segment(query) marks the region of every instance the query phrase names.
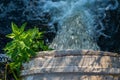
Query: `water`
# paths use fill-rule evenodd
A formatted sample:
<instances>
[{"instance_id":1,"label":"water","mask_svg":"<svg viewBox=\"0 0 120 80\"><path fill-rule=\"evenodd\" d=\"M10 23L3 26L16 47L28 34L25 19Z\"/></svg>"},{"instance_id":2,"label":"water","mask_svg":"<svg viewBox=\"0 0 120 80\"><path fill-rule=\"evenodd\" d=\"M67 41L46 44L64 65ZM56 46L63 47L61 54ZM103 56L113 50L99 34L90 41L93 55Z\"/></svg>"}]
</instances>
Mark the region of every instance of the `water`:
<instances>
[{"instance_id":1,"label":"water","mask_svg":"<svg viewBox=\"0 0 120 80\"><path fill-rule=\"evenodd\" d=\"M51 12L52 16L52 19L51 24L55 22L56 20L59 24L59 27L58 25L59 30L55 38L51 44L50 43L50 47L57 50L68 49L87 49L100 50L100 49L96 42L99 36L102 35L106 37L111 37L102 32L103 31L105 26L102 23L102 19L106 16L105 11L110 9L112 10L118 7L118 3L117 0L115 2L115 0L113 1L114 5L113 4L112 5L110 0L59 0L55 2L48 0L44 6L45 7L43 7L45 11ZM99 28L98 26L99 24Z\"/></svg>"},{"instance_id":2,"label":"water","mask_svg":"<svg viewBox=\"0 0 120 80\"><path fill-rule=\"evenodd\" d=\"M56 36L53 40L49 47L50 47L57 50L66 49L87 49L100 50L99 46L97 45L97 41L99 37L101 35L107 38L111 38L111 36L102 32L104 31L106 26L104 25L103 24L102 20L106 17L106 13L104 13L108 10L113 10L117 8L118 6L118 1L116 0L24 0L22 1L25 7L25 8L23 11L22 16L26 16L26 19L29 20L36 20L41 21L48 22L47 26L51 26L51 30L55 31L53 27L57 27L57 35ZM12 1L5 10L4 8L4 13L0 15L4 16L3 17L9 12L15 9L16 7L14 6L16 6ZM49 21L45 18L43 18L41 17L45 15L45 13L49 13L49 14L51 17ZM58 23L58 25L57 26L53 24ZM2 8L1 6L4 4L2 4L1 3L0 8Z\"/></svg>"}]
</instances>

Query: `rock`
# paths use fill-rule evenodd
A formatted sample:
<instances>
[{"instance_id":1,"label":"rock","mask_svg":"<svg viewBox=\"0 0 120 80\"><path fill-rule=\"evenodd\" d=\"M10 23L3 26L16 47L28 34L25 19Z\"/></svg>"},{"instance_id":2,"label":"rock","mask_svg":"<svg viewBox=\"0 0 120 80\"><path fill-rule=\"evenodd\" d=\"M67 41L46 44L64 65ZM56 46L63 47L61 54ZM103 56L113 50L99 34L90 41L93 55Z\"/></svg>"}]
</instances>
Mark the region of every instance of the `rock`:
<instances>
[{"instance_id":1,"label":"rock","mask_svg":"<svg viewBox=\"0 0 120 80\"><path fill-rule=\"evenodd\" d=\"M94 80L119 80L120 78L119 73L120 75L120 55L119 55L116 53L104 52L100 51L84 50L61 50L57 51L56 50L52 51L49 51L39 52L37 56L34 58L28 63L23 64L24 70L23 69L21 75L23 79L24 80L59 80Z\"/></svg>"}]
</instances>

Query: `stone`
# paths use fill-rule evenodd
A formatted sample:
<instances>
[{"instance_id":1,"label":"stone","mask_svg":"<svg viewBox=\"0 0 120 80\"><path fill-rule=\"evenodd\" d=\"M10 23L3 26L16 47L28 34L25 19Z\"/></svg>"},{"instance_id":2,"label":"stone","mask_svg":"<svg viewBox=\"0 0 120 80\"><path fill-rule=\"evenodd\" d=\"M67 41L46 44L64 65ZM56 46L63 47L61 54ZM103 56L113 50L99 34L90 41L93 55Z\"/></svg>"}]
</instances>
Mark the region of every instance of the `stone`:
<instances>
[{"instance_id":1,"label":"stone","mask_svg":"<svg viewBox=\"0 0 120 80\"><path fill-rule=\"evenodd\" d=\"M58 80L119 80L120 78L120 55L119 55L116 53L104 52L100 51L84 50L58 50L60 51L55 50L53 51L47 51L39 52L37 56L34 59L33 57L29 63L27 63L23 64L23 68L24 67L21 73L23 80Z\"/></svg>"}]
</instances>

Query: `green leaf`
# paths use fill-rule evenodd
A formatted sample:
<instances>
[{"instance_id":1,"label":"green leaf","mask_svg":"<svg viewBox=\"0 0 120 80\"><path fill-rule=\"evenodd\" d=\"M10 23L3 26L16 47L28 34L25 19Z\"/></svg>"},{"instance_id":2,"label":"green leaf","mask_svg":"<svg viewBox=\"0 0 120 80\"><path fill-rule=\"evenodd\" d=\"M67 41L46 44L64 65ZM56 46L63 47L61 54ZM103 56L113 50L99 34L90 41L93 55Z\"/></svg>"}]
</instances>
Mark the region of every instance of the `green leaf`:
<instances>
[{"instance_id":1,"label":"green leaf","mask_svg":"<svg viewBox=\"0 0 120 80\"><path fill-rule=\"evenodd\" d=\"M28 36L30 34L26 34L24 31L20 36L19 34L19 39L25 40Z\"/></svg>"},{"instance_id":2,"label":"green leaf","mask_svg":"<svg viewBox=\"0 0 120 80\"><path fill-rule=\"evenodd\" d=\"M19 30L18 26L14 23L12 22L11 24L13 33L18 34L19 34Z\"/></svg>"},{"instance_id":3,"label":"green leaf","mask_svg":"<svg viewBox=\"0 0 120 80\"><path fill-rule=\"evenodd\" d=\"M10 41L12 42L7 43L4 49L5 51L14 49L16 47L16 43L13 42L15 41Z\"/></svg>"},{"instance_id":4,"label":"green leaf","mask_svg":"<svg viewBox=\"0 0 120 80\"><path fill-rule=\"evenodd\" d=\"M39 31L37 28L33 28L35 29L31 29L27 32L30 34L31 39L34 39Z\"/></svg>"},{"instance_id":5,"label":"green leaf","mask_svg":"<svg viewBox=\"0 0 120 80\"><path fill-rule=\"evenodd\" d=\"M13 33L9 34L5 36L12 39L15 37L15 34Z\"/></svg>"},{"instance_id":6,"label":"green leaf","mask_svg":"<svg viewBox=\"0 0 120 80\"><path fill-rule=\"evenodd\" d=\"M21 34L24 30L27 24L28 23L24 23L24 25L23 23L20 29Z\"/></svg>"},{"instance_id":7,"label":"green leaf","mask_svg":"<svg viewBox=\"0 0 120 80\"><path fill-rule=\"evenodd\" d=\"M14 70L15 66L14 67L14 62L12 62L9 64L11 69Z\"/></svg>"},{"instance_id":8,"label":"green leaf","mask_svg":"<svg viewBox=\"0 0 120 80\"><path fill-rule=\"evenodd\" d=\"M18 45L19 43L19 47L21 47L21 49L24 49L26 46L24 42L23 41L19 41Z\"/></svg>"},{"instance_id":9,"label":"green leaf","mask_svg":"<svg viewBox=\"0 0 120 80\"><path fill-rule=\"evenodd\" d=\"M49 47L48 46L44 46L43 49L43 51L49 50Z\"/></svg>"},{"instance_id":10,"label":"green leaf","mask_svg":"<svg viewBox=\"0 0 120 80\"><path fill-rule=\"evenodd\" d=\"M31 49L27 49L26 51L32 56L29 57L32 57L36 55L35 51Z\"/></svg>"}]
</instances>

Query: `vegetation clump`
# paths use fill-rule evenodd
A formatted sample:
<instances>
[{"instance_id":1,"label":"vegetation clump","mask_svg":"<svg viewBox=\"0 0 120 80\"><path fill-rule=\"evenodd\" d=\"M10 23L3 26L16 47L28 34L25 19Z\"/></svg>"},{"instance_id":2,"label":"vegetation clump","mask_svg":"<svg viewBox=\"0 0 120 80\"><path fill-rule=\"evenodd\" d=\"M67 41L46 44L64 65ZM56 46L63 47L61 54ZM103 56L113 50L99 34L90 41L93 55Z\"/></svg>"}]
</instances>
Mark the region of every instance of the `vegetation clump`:
<instances>
[{"instance_id":1,"label":"vegetation clump","mask_svg":"<svg viewBox=\"0 0 120 80\"><path fill-rule=\"evenodd\" d=\"M12 28L12 33L11 33L5 36L11 39L11 41L7 43L7 44L4 49L4 50L7 55L11 60L11 62L6 65L6 66L6 70L8 70L7 68L9 68L9 70L10 71L6 71L12 73L15 79L16 80L20 80L20 71L22 68L22 64L29 61L30 59L31 58L35 56L36 54L36 52L41 51L49 50L48 46L44 44L43 35L44 32L39 32L39 29L35 27L36 28L30 29L25 31L25 29L26 23L25 23L20 27L19 27L14 23L11 24Z\"/></svg>"}]
</instances>

